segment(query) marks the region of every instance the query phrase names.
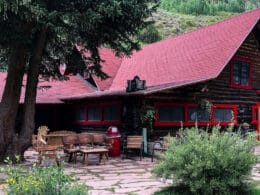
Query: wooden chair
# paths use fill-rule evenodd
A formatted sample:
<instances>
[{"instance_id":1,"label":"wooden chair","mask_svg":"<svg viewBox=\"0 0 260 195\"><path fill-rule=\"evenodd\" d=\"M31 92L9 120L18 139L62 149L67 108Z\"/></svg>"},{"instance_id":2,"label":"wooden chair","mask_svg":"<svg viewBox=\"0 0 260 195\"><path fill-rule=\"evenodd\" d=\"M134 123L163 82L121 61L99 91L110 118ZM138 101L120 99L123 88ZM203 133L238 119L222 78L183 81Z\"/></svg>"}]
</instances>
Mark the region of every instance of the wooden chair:
<instances>
[{"instance_id":1,"label":"wooden chair","mask_svg":"<svg viewBox=\"0 0 260 195\"><path fill-rule=\"evenodd\" d=\"M93 144L97 146L103 146L105 143L106 138L105 134L101 133L94 133L92 134L93 138Z\"/></svg>"},{"instance_id":2,"label":"wooden chair","mask_svg":"<svg viewBox=\"0 0 260 195\"><path fill-rule=\"evenodd\" d=\"M55 146L48 145L43 142L41 138L40 140L38 135L32 135L32 145L36 152L37 150L38 154L38 159L37 163L39 166L42 162L42 159L45 158L55 159L57 165L59 165L59 161L57 151L58 148Z\"/></svg>"},{"instance_id":3,"label":"wooden chair","mask_svg":"<svg viewBox=\"0 0 260 195\"><path fill-rule=\"evenodd\" d=\"M37 132L38 130L37 135L37 140L38 140L46 144L47 144L47 138L45 137L48 133L49 132L49 128L46 126L40 126L39 128L38 126Z\"/></svg>"},{"instance_id":4,"label":"wooden chair","mask_svg":"<svg viewBox=\"0 0 260 195\"><path fill-rule=\"evenodd\" d=\"M111 149L112 145L112 139L108 139L104 133L94 133L92 134L93 136L93 143L94 147L103 147L109 150Z\"/></svg>"},{"instance_id":5,"label":"wooden chair","mask_svg":"<svg viewBox=\"0 0 260 195\"><path fill-rule=\"evenodd\" d=\"M62 137L62 140L64 148L64 153L68 154L69 156L68 162L71 162L73 158L75 163L76 163L77 154L80 152L78 145L79 143L79 136L76 134L70 134L72 135L68 135L64 137Z\"/></svg>"},{"instance_id":6,"label":"wooden chair","mask_svg":"<svg viewBox=\"0 0 260 195\"><path fill-rule=\"evenodd\" d=\"M152 156L151 160L153 163L154 155L155 151L158 151L163 152L167 150L169 141L169 136L164 136L162 140L163 141L155 141L153 145Z\"/></svg>"},{"instance_id":7,"label":"wooden chair","mask_svg":"<svg viewBox=\"0 0 260 195\"><path fill-rule=\"evenodd\" d=\"M131 151L139 151L140 156L140 160L142 160L143 156L143 136L140 136L134 135L132 136L127 136L127 138L126 142L123 147L123 152L122 159L125 159L123 158L128 156L126 155Z\"/></svg>"},{"instance_id":8,"label":"wooden chair","mask_svg":"<svg viewBox=\"0 0 260 195\"><path fill-rule=\"evenodd\" d=\"M78 144L79 144L81 148L88 147L93 147L93 135L89 133L80 133L79 135L78 133L78 137L79 141Z\"/></svg>"}]
</instances>

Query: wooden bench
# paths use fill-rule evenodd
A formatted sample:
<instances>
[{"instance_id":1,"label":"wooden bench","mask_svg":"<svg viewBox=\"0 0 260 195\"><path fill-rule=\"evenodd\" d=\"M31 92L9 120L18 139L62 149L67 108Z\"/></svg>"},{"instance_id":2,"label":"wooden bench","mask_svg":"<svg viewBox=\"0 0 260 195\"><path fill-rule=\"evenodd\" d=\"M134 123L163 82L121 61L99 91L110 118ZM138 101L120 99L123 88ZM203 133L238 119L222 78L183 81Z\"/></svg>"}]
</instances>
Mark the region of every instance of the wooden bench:
<instances>
[{"instance_id":1,"label":"wooden bench","mask_svg":"<svg viewBox=\"0 0 260 195\"><path fill-rule=\"evenodd\" d=\"M127 138L126 142L123 147L123 152L122 159L125 159L123 158L128 156L126 155L131 151L136 150L134 151L139 151L140 155L140 160L142 160L143 156L143 136L135 135L131 136L127 136Z\"/></svg>"}]
</instances>

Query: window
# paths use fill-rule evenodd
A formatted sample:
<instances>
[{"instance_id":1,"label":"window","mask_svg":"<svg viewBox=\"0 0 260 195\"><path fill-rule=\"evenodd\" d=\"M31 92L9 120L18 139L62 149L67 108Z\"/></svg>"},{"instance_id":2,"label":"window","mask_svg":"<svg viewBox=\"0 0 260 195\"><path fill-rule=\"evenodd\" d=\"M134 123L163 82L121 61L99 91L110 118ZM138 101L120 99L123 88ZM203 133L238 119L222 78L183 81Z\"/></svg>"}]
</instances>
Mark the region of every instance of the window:
<instances>
[{"instance_id":1,"label":"window","mask_svg":"<svg viewBox=\"0 0 260 195\"><path fill-rule=\"evenodd\" d=\"M216 104L211 107L210 111L205 110L198 107L194 104L186 104L166 103L156 103L155 105L156 115L156 119L154 125L157 126L178 126L182 125L187 126L192 126L196 123L199 125L218 125L216 124L224 125L229 125L232 121L236 123L237 115L237 106L235 105Z\"/></svg>"},{"instance_id":2,"label":"window","mask_svg":"<svg viewBox=\"0 0 260 195\"><path fill-rule=\"evenodd\" d=\"M200 108L195 107L191 108L193 107L188 107L188 121L191 122L209 122L210 120L210 113L208 111L200 109Z\"/></svg>"},{"instance_id":3,"label":"window","mask_svg":"<svg viewBox=\"0 0 260 195\"><path fill-rule=\"evenodd\" d=\"M159 119L160 121L169 122L174 122L172 121L176 122L183 121L184 119L184 108L179 106L180 107L176 106L173 106L169 107L165 106L161 106L159 111L160 115L159 113Z\"/></svg>"},{"instance_id":4,"label":"window","mask_svg":"<svg viewBox=\"0 0 260 195\"><path fill-rule=\"evenodd\" d=\"M246 88L250 89L252 88L251 75L251 61L248 59L240 57L235 57L231 62L231 87L238 88Z\"/></svg>"},{"instance_id":5,"label":"window","mask_svg":"<svg viewBox=\"0 0 260 195\"><path fill-rule=\"evenodd\" d=\"M75 112L75 121L77 124L86 125L90 124L92 125L109 124L113 125L117 125L121 123L121 103L115 102L111 102L113 103L106 103L92 104L81 106L76 107L74 108Z\"/></svg>"},{"instance_id":6,"label":"window","mask_svg":"<svg viewBox=\"0 0 260 195\"><path fill-rule=\"evenodd\" d=\"M214 110L214 121L217 122L228 122L232 121L233 117L233 109L231 108L217 108L215 109Z\"/></svg>"},{"instance_id":7,"label":"window","mask_svg":"<svg viewBox=\"0 0 260 195\"><path fill-rule=\"evenodd\" d=\"M78 109L75 109L74 115L75 117L76 122L77 121L81 121L85 120L85 108L77 108Z\"/></svg>"},{"instance_id":8,"label":"window","mask_svg":"<svg viewBox=\"0 0 260 195\"><path fill-rule=\"evenodd\" d=\"M115 105L110 105L112 106L104 106L103 109L103 116L104 121L116 121L120 119L120 110L119 106Z\"/></svg>"},{"instance_id":9,"label":"window","mask_svg":"<svg viewBox=\"0 0 260 195\"><path fill-rule=\"evenodd\" d=\"M87 120L90 121L99 121L101 119L100 112L100 107L88 107L87 110L88 115L87 116Z\"/></svg>"}]
</instances>

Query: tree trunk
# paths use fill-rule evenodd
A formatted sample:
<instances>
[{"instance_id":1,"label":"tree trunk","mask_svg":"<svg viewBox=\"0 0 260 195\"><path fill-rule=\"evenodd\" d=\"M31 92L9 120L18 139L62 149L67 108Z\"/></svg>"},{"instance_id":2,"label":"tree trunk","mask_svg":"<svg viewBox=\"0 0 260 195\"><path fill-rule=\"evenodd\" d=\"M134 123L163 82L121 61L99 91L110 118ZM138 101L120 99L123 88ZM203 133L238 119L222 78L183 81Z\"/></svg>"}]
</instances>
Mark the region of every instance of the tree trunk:
<instances>
[{"instance_id":1,"label":"tree trunk","mask_svg":"<svg viewBox=\"0 0 260 195\"><path fill-rule=\"evenodd\" d=\"M15 133L15 121L19 105L22 83L26 61L26 49L22 46L17 46L16 48L12 48L12 52L8 64L8 72L5 87L0 106L0 159L1 163L9 154L14 154L9 157L14 160L17 151L11 151L9 146L17 142L17 136Z\"/></svg>"},{"instance_id":2,"label":"tree trunk","mask_svg":"<svg viewBox=\"0 0 260 195\"><path fill-rule=\"evenodd\" d=\"M45 47L46 37L46 29L44 28L39 32L38 36L35 37L35 40L32 55L29 62L29 67L27 77L26 90L25 95L25 99L23 109L23 121L21 131L19 137L19 144L17 144L18 148L15 150L19 150L22 158L23 159L24 152L31 144L31 137L34 131L35 127L35 106L37 93L38 75L39 77L40 64L42 59L43 51Z\"/></svg>"}]
</instances>

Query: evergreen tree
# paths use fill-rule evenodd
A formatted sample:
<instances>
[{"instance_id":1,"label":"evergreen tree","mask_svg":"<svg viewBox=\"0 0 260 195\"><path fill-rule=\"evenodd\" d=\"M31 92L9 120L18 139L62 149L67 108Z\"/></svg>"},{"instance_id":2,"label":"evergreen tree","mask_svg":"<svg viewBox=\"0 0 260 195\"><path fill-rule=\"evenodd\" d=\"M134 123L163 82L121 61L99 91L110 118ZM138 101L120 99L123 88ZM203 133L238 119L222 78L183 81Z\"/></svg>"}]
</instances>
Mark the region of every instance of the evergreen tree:
<instances>
[{"instance_id":1,"label":"evergreen tree","mask_svg":"<svg viewBox=\"0 0 260 195\"><path fill-rule=\"evenodd\" d=\"M0 49L6 54L6 58L0 58L0 60L7 61L8 71L5 87L0 106L0 161L3 161L8 155L11 159L15 159L16 154L22 155L29 145L34 128L34 122L36 91L39 75L59 77L58 67L60 63L66 62L67 57L71 52L75 44L83 45L90 53L88 70L102 78L106 78L106 74L102 72L100 64L101 60L98 52L98 48L105 45L113 49L117 55L130 55L132 50L139 48L138 44L133 37L145 24L144 19L150 15L157 5L157 0L84 0L0 0ZM26 92L23 108L24 112L24 116L22 128L15 132L15 120L19 104L23 76L26 71L27 75Z\"/></svg>"}]
</instances>

